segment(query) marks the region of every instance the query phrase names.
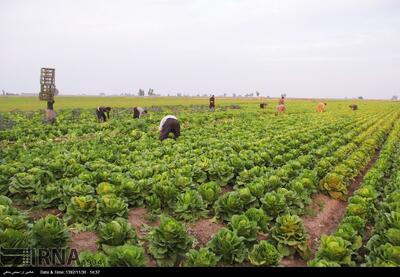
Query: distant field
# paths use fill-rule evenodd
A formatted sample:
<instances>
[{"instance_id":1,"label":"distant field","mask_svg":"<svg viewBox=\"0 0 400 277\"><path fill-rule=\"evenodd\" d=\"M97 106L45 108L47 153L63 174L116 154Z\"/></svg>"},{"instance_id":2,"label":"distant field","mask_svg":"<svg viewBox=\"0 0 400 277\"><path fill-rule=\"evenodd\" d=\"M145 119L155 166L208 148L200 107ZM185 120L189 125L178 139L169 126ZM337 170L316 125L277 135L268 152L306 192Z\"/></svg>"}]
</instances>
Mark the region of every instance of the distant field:
<instances>
[{"instance_id":1,"label":"distant field","mask_svg":"<svg viewBox=\"0 0 400 277\"><path fill-rule=\"evenodd\" d=\"M146 107L153 106L176 105L208 105L208 98L200 97L123 97L119 96L113 97L105 97L71 96L61 96L56 98L55 109L74 108L94 108L98 106L125 107L143 106ZM16 109L21 110L37 110L46 108L46 101L39 101L37 97L13 97L0 97L0 111L11 111ZM216 105L239 104L252 104L256 105L260 102L257 98L216 98ZM329 103L333 103L340 106L352 103L358 104L363 106L370 102L378 102L373 100L333 100L323 100ZM315 103L319 101L318 99L313 100L297 99L288 99L287 103L290 109L290 103L297 102L296 106L300 102L312 109L314 108ZM269 108L274 107L277 103L277 99L271 99L266 100L269 105ZM378 101L381 102L390 102L388 101Z\"/></svg>"},{"instance_id":2,"label":"distant field","mask_svg":"<svg viewBox=\"0 0 400 277\"><path fill-rule=\"evenodd\" d=\"M115 97L93 97L77 96L63 97L61 96L56 98L55 109L66 108L93 108L99 106L124 107L145 106L179 105L208 105L208 98L201 98L195 97L191 98L187 97L123 97L119 96ZM46 101L39 101L37 97L0 97L0 111L10 111L15 109L24 110L36 110L46 108ZM259 100L254 98L217 98L216 104L255 103Z\"/></svg>"}]
</instances>

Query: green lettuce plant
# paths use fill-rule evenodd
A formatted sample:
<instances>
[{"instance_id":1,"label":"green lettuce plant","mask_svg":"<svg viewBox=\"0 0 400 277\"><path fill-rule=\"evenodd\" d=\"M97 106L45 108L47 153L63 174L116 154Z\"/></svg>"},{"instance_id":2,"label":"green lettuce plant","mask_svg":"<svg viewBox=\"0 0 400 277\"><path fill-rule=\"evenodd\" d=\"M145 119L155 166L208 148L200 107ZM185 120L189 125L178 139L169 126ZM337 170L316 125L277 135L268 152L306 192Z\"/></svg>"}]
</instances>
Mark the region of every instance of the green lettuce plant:
<instances>
[{"instance_id":1,"label":"green lettuce plant","mask_svg":"<svg viewBox=\"0 0 400 277\"><path fill-rule=\"evenodd\" d=\"M214 267L218 264L219 259L216 255L207 248L202 248L198 250L191 249L186 255L186 259L183 263L183 266L190 267Z\"/></svg>"},{"instance_id":2,"label":"green lettuce plant","mask_svg":"<svg viewBox=\"0 0 400 277\"><path fill-rule=\"evenodd\" d=\"M68 242L70 241L70 237L68 229L64 226L63 220L53 215L48 215L44 218L40 219L36 221L32 228L32 242L34 247L41 248L61 248L66 247Z\"/></svg>"},{"instance_id":3,"label":"green lettuce plant","mask_svg":"<svg viewBox=\"0 0 400 277\"><path fill-rule=\"evenodd\" d=\"M183 220L192 221L202 217L205 217L207 212L206 213L205 205L201 196L200 193L194 190L189 190L179 195L176 202L174 211L178 218Z\"/></svg>"},{"instance_id":4,"label":"green lettuce plant","mask_svg":"<svg viewBox=\"0 0 400 277\"><path fill-rule=\"evenodd\" d=\"M156 259L158 266L174 266L178 264L184 259L186 254L191 247L193 243L193 239L188 236L184 225L172 218L164 216L162 216L160 220L160 225L152 230L149 235L149 253Z\"/></svg>"},{"instance_id":5,"label":"green lettuce plant","mask_svg":"<svg viewBox=\"0 0 400 277\"><path fill-rule=\"evenodd\" d=\"M76 262L76 266L81 267L108 267L109 265L108 258L104 253L100 252L94 253L90 251L87 250L85 251L80 252L78 258Z\"/></svg>"},{"instance_id":6,"label":"green lettuce plant","mask_svg":"<svg viewBox=\"0 0 400 277\"><path fill-rule=\"evenodd\" d=\"M138 241L137 236L135 231L125 218L117 218L107 223L99 222L99 237L98 243L102 245L115 246L126 244L136 244Z\"/></svg>"},{"instance_id":7,"label":"green lettuce plant","mask_svg":"<svg viewBox=\"0 0 400 277\"><path fill-rule=\"evenodd\" d=\"M233 215L229 223L230 228L237 233L238 236L244 237L245 241L248 243L254 242L256 239L259 228L256 222L255 221L251 221L244 215Z\"/></svg>"},{"instance_id":8,"label":"green lettuce plant","mask_svg":"<svg viewBox=\"0 0 400 277\"><path fill-rule=\"evenodd\" d=\"M276 220L276 224L272 229L272 238L277 244L277 248L283 256L293 256L296 252L300 254L304 259L308 259L310 256L310 250L308 242L308 234L307 236L302 220L296 215L292 215L289 214L278 217Z\"/></svg>"},{"instance_id":9,"label":"green lettuce plant","mask_svg":"<svg viewBox=\"0 0 400 277\"><path fill-rule=\"evenodd\" d=\"M282 258L282 257L281 253L277 250L275 246L268 242L264 240L257 243L259 244L254 245L248 256L248 258L252 265L259 266L278 266Z\"/></svg>"},{"instance_id":10,"label":"green lettuce plant","mask_svg":"<svg viewBox=\"0 0 400 277\"><path fill-rule=\"evenodd\" d=\"M220 258L224 261L232 264L236 262L238 263L242 263L247 255L247 249L244 242L244 238L237 235L236 232L230 230L226 228L221 228L219 232L212 237L208 244L209 249L213 252Z\"/></svg>"}]
</instances>

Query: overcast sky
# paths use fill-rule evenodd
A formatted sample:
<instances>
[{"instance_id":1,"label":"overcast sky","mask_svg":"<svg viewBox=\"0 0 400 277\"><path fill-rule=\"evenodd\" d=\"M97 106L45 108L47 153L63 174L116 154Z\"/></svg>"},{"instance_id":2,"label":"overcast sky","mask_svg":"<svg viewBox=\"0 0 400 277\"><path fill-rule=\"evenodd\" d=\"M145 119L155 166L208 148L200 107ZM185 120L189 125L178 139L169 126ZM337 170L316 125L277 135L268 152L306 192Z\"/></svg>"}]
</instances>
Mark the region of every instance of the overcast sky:
<instances>
[{"instance_id":1,"label":"overcast sky","mask_svg":"<svg viewBox=\"0 0 400 277\"><path fill-rule=\"evenodd\" d=\"M388 98L396 94L400 96L400 0L175 0L78 0L0 0L0 89L11 92L39 92L40 67L56 67L56 84L61 93L136 93L140 87L147 91L150 86L158 93L217 94L243 94L257 91L266 96L278 96L284 92L290 97L353 97L361 95L367 98Z\"/></svg>"}]
</instances>

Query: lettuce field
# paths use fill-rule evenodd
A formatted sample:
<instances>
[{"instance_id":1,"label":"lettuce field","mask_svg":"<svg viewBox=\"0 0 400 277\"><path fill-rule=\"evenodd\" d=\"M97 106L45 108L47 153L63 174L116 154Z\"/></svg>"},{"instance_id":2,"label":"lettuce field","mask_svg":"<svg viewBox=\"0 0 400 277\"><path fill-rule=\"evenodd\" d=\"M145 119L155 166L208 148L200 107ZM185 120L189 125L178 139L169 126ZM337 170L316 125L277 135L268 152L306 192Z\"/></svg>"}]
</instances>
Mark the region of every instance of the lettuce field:
<instances>
[{"instance_id":1,"label":"lettuce field","mask_svg":"<svg viewBox=\"0 0 400 277\"><path fill-rule=\"evenodd\" d=\"M216 112L209 112L207 103L186 103L170 105L148 105L149 117L133 120L131 109L123 106L112 109L109 122L97 123L94 108L56 108L57 122L53 125L43 123L44 110L14 110L0 112L0 248L27 248L76 249L80 257L71 266L133 266L208 266L266 266L353 267L400 266L400 103L386 101L329 101L325 113L314 112L318 101L288 100L286 114L275 116L276 100L268 100L267 109L260 109L257 101L218 104ZM181 138L159 141L158 126L161 118L168 114L175 114L181 123ZM18 265L18 261L10 257L6 265ZM353 112L348 105L358 103L359 109Z\"/></svg>"}]
</instances>

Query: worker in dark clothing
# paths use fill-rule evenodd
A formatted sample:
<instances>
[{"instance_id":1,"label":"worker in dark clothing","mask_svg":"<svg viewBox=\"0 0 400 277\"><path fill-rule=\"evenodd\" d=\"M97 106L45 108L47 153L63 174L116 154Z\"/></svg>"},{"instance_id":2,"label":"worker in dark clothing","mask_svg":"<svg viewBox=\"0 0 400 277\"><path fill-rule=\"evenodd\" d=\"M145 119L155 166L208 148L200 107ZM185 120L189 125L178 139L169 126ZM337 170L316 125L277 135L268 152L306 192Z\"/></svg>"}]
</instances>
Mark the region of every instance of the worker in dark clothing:
<instances>
[{"instance_id":1,"label":"worker in dark clothing","mask_svg":"<svg viewBox=\"0 0 400 277\"><path fill-rule=\"evenodd\" d=\"M111 107L97 107L96 109L96 113L98 121L101 122L105 122L110 118L109 113L111 111Z\"/></svg>"},{"instance_id":2,"label":"worker in dark clothing","mask_svg":"<svg viewBox=\"0 0 400 277\"><path fill-rule=\"evenodd\" d=\"M172 115L166 115L161 121L159 127L160 136L160 140L162 141L167 138L168 138L170 132L174 134L174 139L177 139L180 135L180 124L176 117Z\"/></svg>"},{"instance_id":3,"label":"worker in dark clothing","mask_svg":"<svg viewBox=\"0 0 400 277\"><path fill-rule=\"evenodd\" d=\"M56 117L56 113L54 111L54 103L55 103L54 99L52 99L48 101L47 102L46 119L48 123L53 124L55 123Z\"/></svg>"},{"instance_id":4,"label":"worker in dark clothing","mask_svg":"<svg viewBox=\"0 0 400 277\"><path fill-rule=\"evenodd\" d=\"M354 111L358 109L358 105L352 104L354 105L349 105L350 108Z\"/></svg>"},{"instance_id":5,"label":"worker in dark clothing","mask_svg":"<svg viewBox=\"0 0 400 277\"><path fill-rule=\"evenodd\" d=\"M147 109L146 111L144 108L140 107L134 107L133 112L133 118L140 118L148 115Z\"/></svg>"},{"instance_id":6,"label":"worker in dark clothing","mask_svg":"<svg viewBox=\"0 0 400 277\"><path fill-rule=\"evenodd\" d=\"M50 100L48 101L47 102L47 109L49 110L53 110L54 109L54 105L55 101L54 100Z\"/></svg>"},{"instance_id":7,"label":"worker in dark clothing","mask_svg":"<svg viewBox=\"0 0 400 277\"><path fill-rule=\"evenodd\" d=\"M209 100L209 107L211 111L214 111L215 109L215 97L216 96L212 95Z\"/></svg>"}]
</instances>

